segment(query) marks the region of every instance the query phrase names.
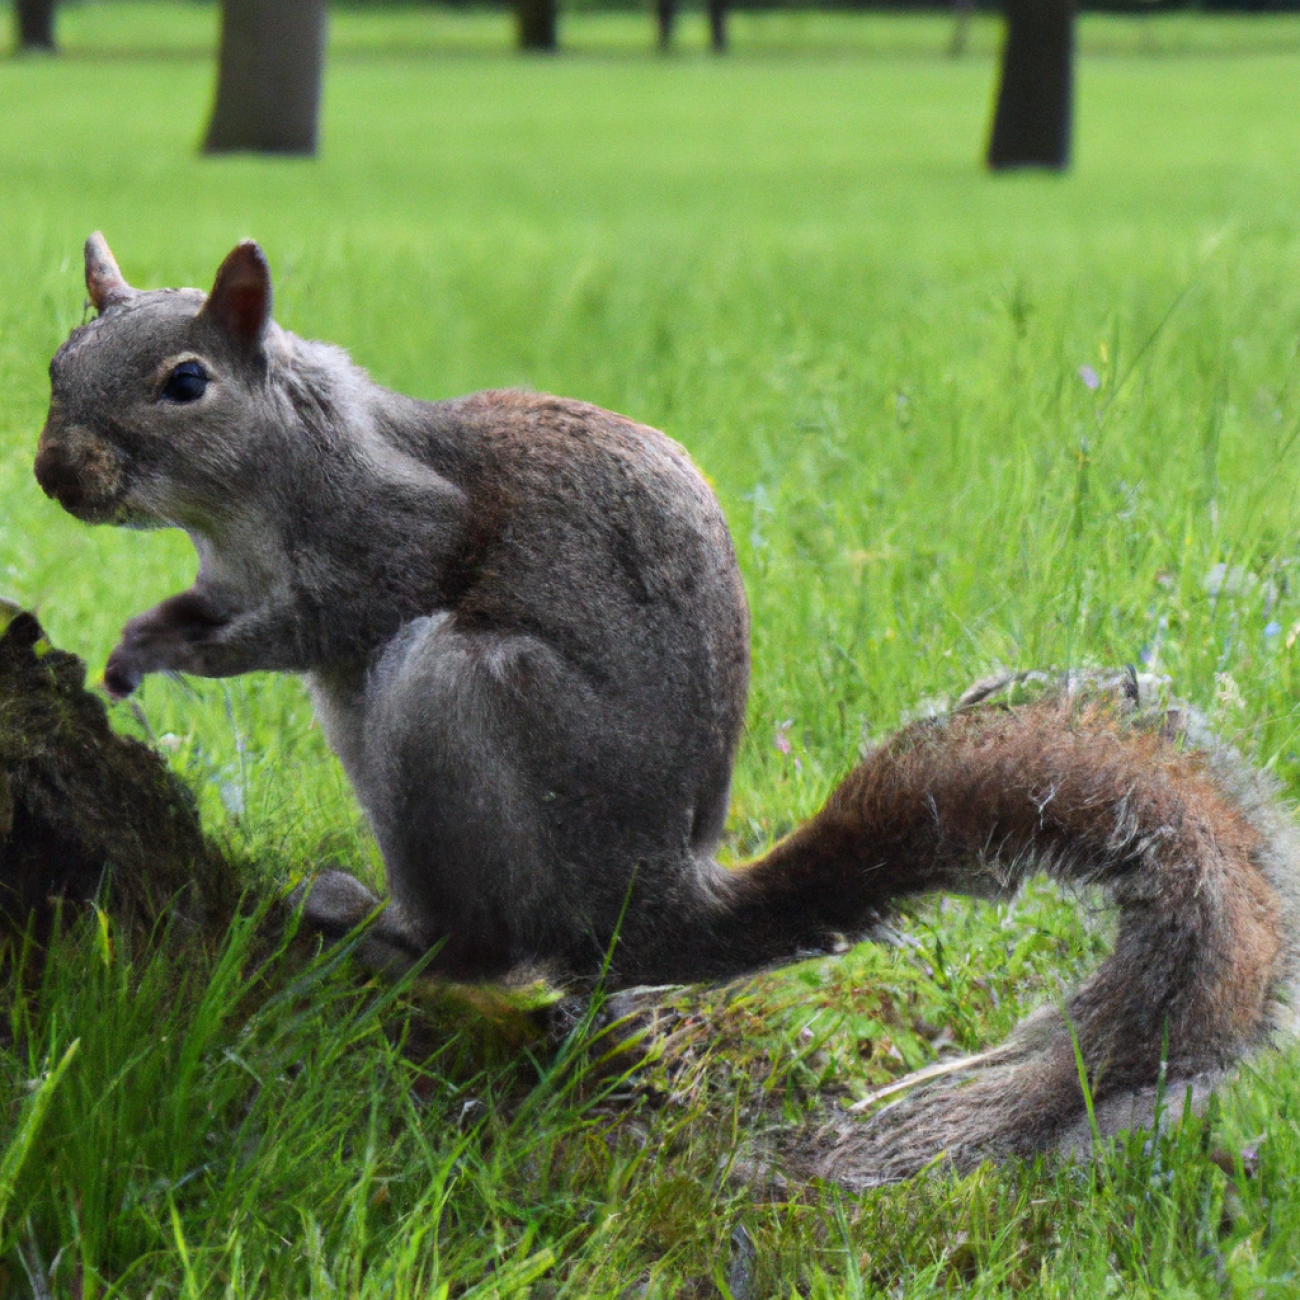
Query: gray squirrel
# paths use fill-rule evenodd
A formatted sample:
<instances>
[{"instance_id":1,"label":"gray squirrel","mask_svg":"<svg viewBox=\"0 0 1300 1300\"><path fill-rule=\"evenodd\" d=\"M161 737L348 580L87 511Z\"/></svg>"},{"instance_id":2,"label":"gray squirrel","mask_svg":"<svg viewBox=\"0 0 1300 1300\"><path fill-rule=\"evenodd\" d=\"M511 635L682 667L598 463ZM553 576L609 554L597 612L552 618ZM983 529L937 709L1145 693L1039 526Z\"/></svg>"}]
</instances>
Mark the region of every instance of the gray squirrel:
<instances>
[{"instance_id":1,"label":"gray squirrel","mask_svg":"<svg viewBox=\"0 0 1300 1300\"><path fill-rule=\"evenodd\" d=\"M1102 1132L1151 1121L1163 1087L1201 1095L1240 1057L1286 1027L1297 974L1297 832L1269 783L1177 710L1142 708L1131 682L1108 692L1048 691L1024 705L970 707L907 728L859 762L812 820L751 865L729 871L716 862L748 687L748 612L733 547L718 501L682 449L660 432L587 404L514 390L425 403L380 388L338 348L299 339L272 321L270 269L257 244L242 242L223 261L211 291L131 289L98 232L86 242L86 286L98 316L72 332L50 363L52 397L34 468L42 489L83 522L185 529L201 561L194 586L129 621L104 670L108 692L125 697L152 671L220 677L262 668L301 674L382 850L391 899L367 932L361 954L376 965L406 964L433 951L429 969L453 980L496 980L528 967L562 983L618 986L724 980L868 936L897 900L937 890L999 897L1036 871L1106 890L1120 910L1115 951L1064 1005L1032 1015L1002 1048L969 1060L869 1121L839 1121L802 1149L804 1165L854 1186L907 1175L942 1151L961 1169L984 1158L1086 1145L1088 1129L1075 1049L1083 1055ZM303 920L326 935L343 935L371 915L381 901L349 874L327 870L304 892Z\"/></svg>"}]
</instances>

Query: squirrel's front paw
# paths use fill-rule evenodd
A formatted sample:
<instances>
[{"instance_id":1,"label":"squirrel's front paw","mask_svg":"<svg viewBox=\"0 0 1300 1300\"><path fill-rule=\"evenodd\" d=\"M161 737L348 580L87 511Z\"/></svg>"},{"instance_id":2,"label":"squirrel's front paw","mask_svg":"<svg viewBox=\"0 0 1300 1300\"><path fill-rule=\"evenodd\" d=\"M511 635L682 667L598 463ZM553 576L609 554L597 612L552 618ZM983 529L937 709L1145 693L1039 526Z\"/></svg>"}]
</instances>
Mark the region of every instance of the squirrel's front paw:
<instances>
[{"instance_id":1,"label":"squirrel's front paw","mask_svg":"<svg viewBox=\"0 0 1300 1300\"><path fill-rule=\"evenodd\" d=\"M175 644L176 638L170 629L145 625L137 627L132 622L125 630L121 641L108 658L104 673L104 687L112 698L120 700L132 694L147 674L160 671L177 671L188 667L188 646Z\"/></svg>"},{"instance_id":2,"label":"squirrel's front paw","mask_svg":"<svg viewBox=\"0 0 1300 1300\"><path fill-rule=\"evenodd\" d=\"M104 686L114 699L125 698L137 688L146 674L162 671L198 672L202 675L213 675L211 664L204 659L204 649L225 625L225 620L211 609L203 597L192 589L167 600L130 620L123 629L120 642L110 655L105 669Z\"/></svg>"},{"instance_id":3,"label":"squirrel's front paw","mask_svg":"<svg viewBox=\"0 0 1300 1300\"><path fill-rule=\"evenodd\" d=\"M130 664L128 656L122 653L121 646L109 658L105 668L103 682L106 692L115 700L122 700L132 694L142 681L144 673Z\"/></svg>"}]
</instances>

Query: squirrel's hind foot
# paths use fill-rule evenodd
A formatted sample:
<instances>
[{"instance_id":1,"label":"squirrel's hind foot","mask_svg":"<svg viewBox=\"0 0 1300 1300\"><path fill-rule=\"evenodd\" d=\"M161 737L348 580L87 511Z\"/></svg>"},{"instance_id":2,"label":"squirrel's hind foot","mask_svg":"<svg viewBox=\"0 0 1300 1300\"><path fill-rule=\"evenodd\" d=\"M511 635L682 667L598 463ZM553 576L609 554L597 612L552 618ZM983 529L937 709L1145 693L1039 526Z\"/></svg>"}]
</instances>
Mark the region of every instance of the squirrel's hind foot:
<instances>
[{"instance_id":1,"label":"squirrel's hind foot","mask_svg":"<svg viewBox=\"0 0 1300 1300\"><path fill-rule=\"evenodd\" d=\"M295 889L287 899L290 910L301 911L301 924L328 942L338 942L364 926L355 954L361 963L372 970L400 974L425 956L426 948L405 926L399 910L391 902L386 904L351 874L329 868Z\"/></svg>"}]
</instances>

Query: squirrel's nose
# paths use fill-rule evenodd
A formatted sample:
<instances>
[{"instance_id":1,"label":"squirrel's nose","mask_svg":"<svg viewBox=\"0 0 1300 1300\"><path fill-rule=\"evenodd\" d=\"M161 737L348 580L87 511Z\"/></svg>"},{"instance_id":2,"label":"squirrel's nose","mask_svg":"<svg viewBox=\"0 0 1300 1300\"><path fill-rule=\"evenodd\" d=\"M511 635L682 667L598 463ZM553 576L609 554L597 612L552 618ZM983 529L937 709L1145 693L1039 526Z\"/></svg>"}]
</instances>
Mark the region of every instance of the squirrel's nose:
<instances>
[{"instance_id":1,"label":"squirrel's nose","mask_svg":"<svg viewBox=\"0 0 1300 1300\"><path fill-rule=\"evenodd\" d=\"M34 474L39 484L48 497L55 499L66 508L72 509L83 502L84 488L78 467L59 444L52 443L39 448L34 464Z\"/></svg>"},{"instance_id":2,"label":"squirrel's nose","mask_svg":"<svg viewBox=\"0 0 1300 1300\"><path fill-rule=\"evenodd\" d=\"M52 404L51 413L38 443L34 467L35 478L45 492L76 517L90 523L111 522L124 485L120 453L91 429L66 419Z\"/></svg>"}]
</instances>

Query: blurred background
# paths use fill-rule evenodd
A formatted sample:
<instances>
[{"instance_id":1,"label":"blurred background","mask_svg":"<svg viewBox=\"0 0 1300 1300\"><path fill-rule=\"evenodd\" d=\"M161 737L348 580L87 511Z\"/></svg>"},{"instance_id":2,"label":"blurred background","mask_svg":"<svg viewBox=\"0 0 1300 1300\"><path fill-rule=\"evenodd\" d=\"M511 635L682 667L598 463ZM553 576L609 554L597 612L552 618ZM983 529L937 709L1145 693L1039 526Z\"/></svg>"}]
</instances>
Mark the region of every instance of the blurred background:
<instances>
[{"instance_id":1,"label":"blurred background","mask_svg":"<svg viewBox=\"0 0 1300 1300\"><path fill-rule=\"evenodd\" d=\"M0 578L98 671L124 619L189 579L194 559L186 538L86 528L58 512L30 478L31 449L44 416L46 360L85 312L79 250L89 230L103 229L133 284L205 284L238 238L258 237L270 256L282 324L342 344L380 381L425 398L515 383L587 398L667 429L709 473L733 524L754 610L753 720L737 791L736 844L746 850L811 808L863 739L998 664L1147 661L1176 674L1183 690L1215 699L1217 674L1245 672L1252 706L1236 718L1284 775L1300 769L1293 755L1293 596L1295 361L1300 322L1300 14L1278 5L1072 4L714 8L572 3L542 15L522 7L265 0L25 0L11 12L13 39L37 33L0 71ZM240 834L254 834L254 793L313 826L296 853L339 833L338 783L296 683L255 677L230 683L150 681L140 702L155 732L187 737L175 760L196 762L210 791L242 781ZM275 773L300 755L312 775L290 788ZM1218 565L1236 573L1230 592L1206 587Z\"/></svg>"}]
</instances>

